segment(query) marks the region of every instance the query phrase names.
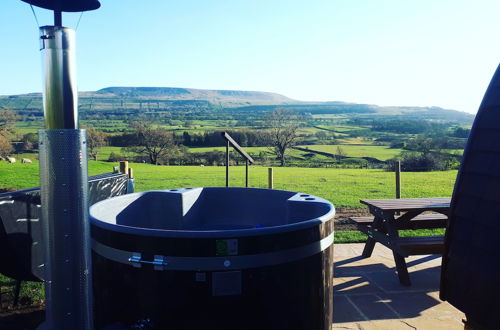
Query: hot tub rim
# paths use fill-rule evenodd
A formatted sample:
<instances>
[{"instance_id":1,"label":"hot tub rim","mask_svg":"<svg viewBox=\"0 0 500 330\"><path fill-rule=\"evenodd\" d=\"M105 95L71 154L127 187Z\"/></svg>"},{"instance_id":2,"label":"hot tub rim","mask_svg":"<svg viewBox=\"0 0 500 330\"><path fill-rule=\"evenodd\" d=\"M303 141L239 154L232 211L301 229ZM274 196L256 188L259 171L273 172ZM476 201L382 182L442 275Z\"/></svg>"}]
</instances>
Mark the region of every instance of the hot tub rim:
<instances>
[{"instance_id":1,"label":"hot tub rim","mask_svg":"<svg viewBox=\"0 0 500 330\"><path fill-rule=\"evenodd\" d=\"M103 229L121 233L145 236L181 238L224 238L269 235L288 232L297 231L321 225L333 219L335 215L335 208L332 203L322 198L313 195L307 194L309 198L314 197L314 201L308 201L308 203L321 203L329 206L329 211L321 216L303 221L275 226L239 229L211 230L183 230L148 228L122 225L120 224L114 224L98 219L92 215L92 207L106 202L110 200L101 201L91 206L89 212L89 216L90 224L99 227ZM134 194L140 195L153 192L165 192L176 193L179 191L186 190L186 188L170 188L161 190L153 190L135 193ZM194 187L189 189L208 188L225 189L240 189L263 190L269 190L261 188L223 187ZM274 189L273 191L280 192L295 193L289 199L299 195L303 195L306 193ZM130 195L124 195L113 198L124 198Z\"/></svg>"}]
</instances>

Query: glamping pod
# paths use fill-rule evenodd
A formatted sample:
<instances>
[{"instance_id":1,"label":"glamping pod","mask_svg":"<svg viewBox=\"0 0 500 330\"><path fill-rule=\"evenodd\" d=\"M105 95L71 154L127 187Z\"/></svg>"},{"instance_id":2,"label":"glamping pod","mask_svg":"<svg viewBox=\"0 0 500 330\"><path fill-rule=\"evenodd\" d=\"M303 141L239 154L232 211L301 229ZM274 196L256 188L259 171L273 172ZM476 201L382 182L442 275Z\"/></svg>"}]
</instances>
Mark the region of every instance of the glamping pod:
<instances>
[{"instance_id":1,"label":"glamping pod","mask_svg":"<svg viewBox=\"0 0 500 330\"><path fill-rule=\"evenodd\" d=\"M498 244L500 237L500 116L500 66L492 79L477 113L464 154L452 198L449 222L445 237L445 252L443 256L440 297L465 313L468 321L473 328L498 329L500 322L500 251Z\"/></svg>"}]
</instances>

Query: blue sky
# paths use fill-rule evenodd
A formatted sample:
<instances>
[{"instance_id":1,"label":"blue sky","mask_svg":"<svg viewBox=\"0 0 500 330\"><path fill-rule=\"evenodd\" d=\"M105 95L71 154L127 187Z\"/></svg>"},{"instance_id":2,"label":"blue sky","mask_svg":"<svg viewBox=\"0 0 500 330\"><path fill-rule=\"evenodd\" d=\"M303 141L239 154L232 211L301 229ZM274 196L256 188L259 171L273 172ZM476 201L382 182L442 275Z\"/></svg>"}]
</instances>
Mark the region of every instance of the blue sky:
<instances>
[{"instance_id":1,"label":"blue sky","mask_svg":"<svg viewBox=\"0 0 500 330\"><path fill-rule=\"evenodd\" d=\"M77 32L78 90L94 90L111 86L153 86L251 90L277 92L298 100L321 101L340 101L386 105L436 106L475 113L487 86L499 62L500 2L485 0L426 1L389 0L101 0L102 7L98 10L84 13ZM2 32L2 47L0 51L0 95L41 91L41 63L38 39L38 28L29 5L19 0L2 0L0 4L0 28ZM35 7L40 25L52 24L51 12ZM63 14L63 25L75 28L80 14Z\"/></svg>"}]
</instances>

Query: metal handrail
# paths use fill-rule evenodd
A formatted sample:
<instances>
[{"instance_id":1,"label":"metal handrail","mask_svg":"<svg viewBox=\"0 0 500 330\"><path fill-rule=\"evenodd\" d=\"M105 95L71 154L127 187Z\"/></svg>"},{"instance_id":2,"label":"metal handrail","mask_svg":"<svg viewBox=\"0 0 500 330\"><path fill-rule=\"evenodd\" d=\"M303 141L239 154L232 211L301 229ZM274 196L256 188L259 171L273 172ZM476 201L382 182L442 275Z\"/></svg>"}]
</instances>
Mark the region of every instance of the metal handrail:
<instances>
[{"instance_id":1,"label":"metal handrail","mask_svg":"<svg viewBox=\"0 0 500 330\"><path fill-rule=\"evenodd\" d=\"M254 163L254 162L253 158L245 152L241 146L226 132L222 132L221 134L222 136L226 141L226 187L229 187L229 149L231 145L245 160L246 170L245 188L246 187L248 187L249 178L248 165Z\"/></svg>"}]
</instances>

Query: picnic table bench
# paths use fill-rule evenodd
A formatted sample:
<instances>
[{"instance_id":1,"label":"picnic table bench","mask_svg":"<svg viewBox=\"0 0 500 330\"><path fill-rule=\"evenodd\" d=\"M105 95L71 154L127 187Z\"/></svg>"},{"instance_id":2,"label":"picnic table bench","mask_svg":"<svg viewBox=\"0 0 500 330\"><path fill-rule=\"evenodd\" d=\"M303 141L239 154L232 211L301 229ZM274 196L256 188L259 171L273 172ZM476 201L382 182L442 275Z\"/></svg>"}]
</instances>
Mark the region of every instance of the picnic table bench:
<instances>
[{"instance_id":1,"label":"picnic table bench","mask_svg":"<svg viewBox=\"0 0 500 330\"><path fill-rule=\"evenodd\" d=\"M360 202L366 205L373 216L361 217L351 217L350 219L356 223L359 230L368 235L368 238L363 251L362 256L366 258L370 257L377 242L382 244L392 250L400 283L409 286L411 283L404 258L411 255L434 254L441 254L444 249L444 235L432 236L399 237L399 230L412 229L422 229L445 228L448 219L447 214L449 210L450 198L419 198L417 199L395 199L361 200ZM405 214L399 215L402 211Z\"/></svg>"},{"instance_id":2,"label":"picnic table bench","mask_svg":"<svg viewBox=\"0 0 500 330\"><path fill-rule=\"evenodd\" d=\"M448 217L444 214L437 214L433 213L431 214L420 214L416 216L406 223L396 222L398 229L417 229L440 228L445 227ZM373 216L360 216L358 217L350 217L351 220L355 222L359 230L364 232L368 228L372 228L375 217ZM399 216L395 216L395 220L397 220Z\"/></svg>"}]
</instances>

